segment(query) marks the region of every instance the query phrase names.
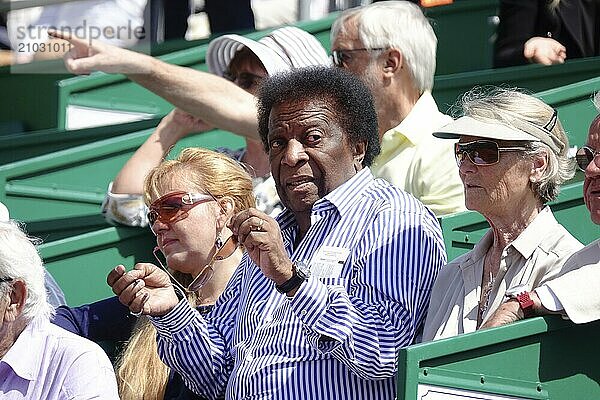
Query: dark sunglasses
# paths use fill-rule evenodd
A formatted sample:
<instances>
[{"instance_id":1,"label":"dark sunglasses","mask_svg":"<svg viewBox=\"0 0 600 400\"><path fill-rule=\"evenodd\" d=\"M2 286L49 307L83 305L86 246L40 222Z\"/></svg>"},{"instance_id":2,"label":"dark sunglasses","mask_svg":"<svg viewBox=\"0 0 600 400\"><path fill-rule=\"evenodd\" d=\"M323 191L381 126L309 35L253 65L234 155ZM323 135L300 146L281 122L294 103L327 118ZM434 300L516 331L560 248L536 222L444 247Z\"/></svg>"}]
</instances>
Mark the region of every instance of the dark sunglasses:
<instances>
[{"instance_id":1,"label":"dark sunglasses","mask_svg":"<svg viewBox=\"0 0 600 400\"><path fill-rule=\"evenodd\" d=\"M576 159L577 165L580 170L584 172L592 161L594 161L595 157L600 153L600 151L595 150L588 146L584 146L578 150L576 154Z\"/></svg>"},{"instance_id":2,"label":"dark sunglasses","mask_svg":"<svg viewBox=\"0 0 600 400\"><path fill-rule=\"evenodd\" d=\"M158 255L160 250L158 246L155 247L153 251L154 256L162 270L168 274L173 284L184 292L196 292L201 288L211 279L214 274L214 263L228 258L237 250L238 246L237 237L231 235L220 248L218 248L207 265L202 268L198 274L187 287L184 287L169 271L164 265Z\"/></svg>"},{"instance_id":3,"label":"dark sunglasses","mask_svg":"<svg viewBox=\"0 0 600 400\"><path fill-rule=\"evenodd\" d=\"M384 50L384 48L360 48L356 49L347 49L333 50L331 54L331 58L334 66L341 68L347 66L348 62L352 59L351 54L352 52L365 51L373 51Z\"/></svg>"},{"instance_id":4,"label":"dark sunglasses","mask_svg":"<svg viewBox=\"0 0 600 400\"><path fill-rule=\"evenodd\" d=\"M150 204L147 216L151 228L158 219L163 223L174 223L187 218L189 210L202 203L209 201L216 200L213 195L208 194L192 193L180 191L182 192L173 192L161 197Z\"/></svg>"},{"instance_id":5,"label":"dark sunglasses","mask_svg":"<svg viewBox=\"0 0 600 400\"><path fill-rule=\"evenodd\" d=\"M500 155L500 152L521 151L525 151L529 149L523 146L505 147L499 147L496 142L489 140L476 140L476 141L465 143L455 143L455 158L458 166L460 167L466 156L474 165L492 165L498 163Z\"/></svg>"},{"instance_id":6,"label":"dark sunglasses","mask_svg":"<svg viewBox=\"0 0 600 400\"><path fill-rule=\"evenodd\" d=\"M246 72L243 72L237 75L229 71L224 72L224 77L234 83L239 87L245 90L247 90L253 87L260 85L264 79L263 77Z\"/></svg>"}]
</instances>

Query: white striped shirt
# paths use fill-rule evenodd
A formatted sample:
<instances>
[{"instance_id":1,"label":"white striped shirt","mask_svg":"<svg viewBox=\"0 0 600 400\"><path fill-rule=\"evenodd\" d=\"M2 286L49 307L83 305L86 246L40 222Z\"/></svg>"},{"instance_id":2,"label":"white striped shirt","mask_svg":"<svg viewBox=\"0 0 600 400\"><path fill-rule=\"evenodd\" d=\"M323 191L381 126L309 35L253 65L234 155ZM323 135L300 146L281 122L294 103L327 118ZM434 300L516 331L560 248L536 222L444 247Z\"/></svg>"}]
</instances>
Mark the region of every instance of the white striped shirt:
<instances>
[{"instance_id":1,"label":"white striped shirt","mask_svg":"<svg viewBox=\"0 0 600 400\"><path fill-rule=\"evenodd\" d=\"M178 371L193 391L212 399L225 393L226 399L394 399L396 390L395 374L397 353L401 347L411 344L424 319L432 286L439 268L447 261L440 228L434 214L409 194L380 179L374 179L369 169L365 169L313 205L310 228L301 242L294 248L298 227L291 212L286 209L278 218L286 250L291 260L309 262L322 244L350 250L339 278L309 278L291 299L276 291L273 282L265 277L246 254L213 311L204 319L183 300L165 316L151 319L157 328L159 353L167 365Z\"/></svg>"}]
</instances>

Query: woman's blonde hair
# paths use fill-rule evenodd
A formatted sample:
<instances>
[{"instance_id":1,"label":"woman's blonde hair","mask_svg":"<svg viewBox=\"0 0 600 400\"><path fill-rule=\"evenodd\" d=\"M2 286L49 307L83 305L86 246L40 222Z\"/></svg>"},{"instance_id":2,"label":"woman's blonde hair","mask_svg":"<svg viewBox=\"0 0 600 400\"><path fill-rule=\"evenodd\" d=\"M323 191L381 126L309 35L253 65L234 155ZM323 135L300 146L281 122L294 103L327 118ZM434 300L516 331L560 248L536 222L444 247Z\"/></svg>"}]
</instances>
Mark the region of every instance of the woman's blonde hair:
<instances>
[{"instance_id":1,"label":"woman's blonde hair","mask_svg":"<svg viewBox=\"0 0 600 400\"><path fill-rule=\"evenodd\" d=\"M145 197L148 204L152 198L165 194L163 188L174 182L185 182L191 190L210 193L218 199L228 197L234 202L234 213L254 206L251 178L238 162L220 153L201 148L185 148L176 159L165 161L150 171L145 181ZM121 399L163 399L169 375L169 368L159 360L156 341L156 330L146 317L141 317L136 324L130 338L117 362L117 377ZM186 287L192 281L191 275L175 271L171 271L175 278ZM193 307L199 305L197 293L190 293L187 299Z\"/></svg>"}]
</instances>

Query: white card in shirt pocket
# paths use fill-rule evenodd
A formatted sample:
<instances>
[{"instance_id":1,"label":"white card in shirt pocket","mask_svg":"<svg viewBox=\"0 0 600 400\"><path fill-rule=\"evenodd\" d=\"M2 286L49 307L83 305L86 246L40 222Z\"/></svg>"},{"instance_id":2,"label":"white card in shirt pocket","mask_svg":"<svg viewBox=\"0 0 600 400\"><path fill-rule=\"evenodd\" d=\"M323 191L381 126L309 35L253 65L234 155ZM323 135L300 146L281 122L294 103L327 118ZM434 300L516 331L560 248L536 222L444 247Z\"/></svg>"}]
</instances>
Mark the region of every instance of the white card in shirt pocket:
<instances>
[{"instance_id":1,"label":"white card in shirt pocket","mask_svg":"<svg viewBox=\"0 0 600 400\"><path fill-rule=\"evenodd\" d=\"M318 278L339 278L341 274L343 266L350 253L350 250L342 247L327 246L322 245L313 256L309 264L311 272L311 276Z\"/></svg>"}]
</instances>

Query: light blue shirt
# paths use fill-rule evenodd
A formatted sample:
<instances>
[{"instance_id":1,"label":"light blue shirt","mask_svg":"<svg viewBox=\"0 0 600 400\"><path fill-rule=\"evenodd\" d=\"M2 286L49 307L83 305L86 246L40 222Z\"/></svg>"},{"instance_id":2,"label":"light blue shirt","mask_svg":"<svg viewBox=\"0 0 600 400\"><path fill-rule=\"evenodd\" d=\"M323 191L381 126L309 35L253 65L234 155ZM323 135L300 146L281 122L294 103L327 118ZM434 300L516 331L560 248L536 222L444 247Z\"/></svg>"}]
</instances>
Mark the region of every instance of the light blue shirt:
<instances>
[{"instance_id":1,"label":"light blue shirt","mask_svg":"<svg viewBox=\"0 0 600 400\"><path fill-rule=\"evenodd\" d=\"M10 349L0 361L0 398L4 400L14 400L29 399L33 400L100 399L118 399L117 385L112 365L104 352L97 344L69 332L42 318L37 318L30 322Z\"/></svg>"},{"instance_id":2,"label":"light blue shirt","mask_svg":"<svg viewBox=\"0 0 600 400\"><path fill-rule=\"evenodd\" d=\"M402 347L411 344L424 319L432 286L438 270L447 261L440 228L434 214L412 196L383 180L374 179L369 169L364 169L352 178L313 205L310 228L298 246L293 246L299 230L292 213L287 209L277 218L287 253L293 261L304 261L315 272L321 246L329 246L347 254L336 275L318 278L313 276L301 286L293 298L277 292L274 283L264 275L246 254L212 312L204 319L183 300L166 316L152 319L158 331L159 353L165 362L180 373L194 392L213 399L225 393L227 399L394 399L396 391L395 375L398 350Z\"/></svg>"}]
</instances>

